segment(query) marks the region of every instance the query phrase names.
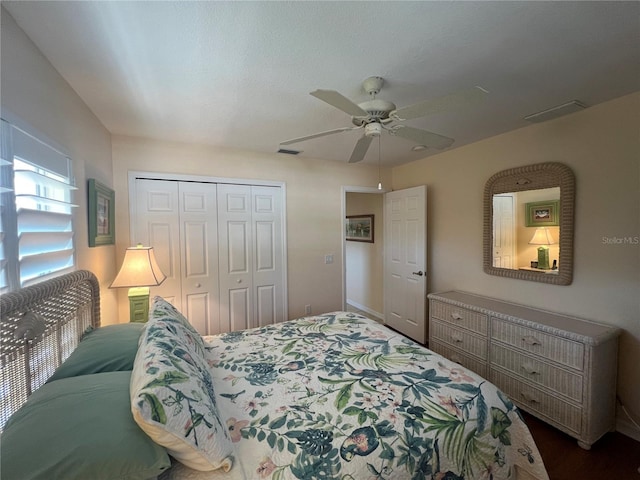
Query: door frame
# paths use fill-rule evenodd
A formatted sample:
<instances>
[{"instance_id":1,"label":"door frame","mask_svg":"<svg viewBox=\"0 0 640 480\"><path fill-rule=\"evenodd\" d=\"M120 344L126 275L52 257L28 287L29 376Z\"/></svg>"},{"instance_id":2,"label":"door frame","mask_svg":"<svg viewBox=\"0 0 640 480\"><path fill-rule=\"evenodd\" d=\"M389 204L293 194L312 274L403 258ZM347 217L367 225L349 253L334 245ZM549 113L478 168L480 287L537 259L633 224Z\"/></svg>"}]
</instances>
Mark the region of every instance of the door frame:
<instances>
[{"instance_id":1,"label":"door frame","mask_svg":"<svg viewBox=\"0 0 640 480\"><path fill-rule=\"evenodd\" d=\"M282 188L282 222L281 229L283 256L284 316L285 321L289 318L288 313L288 267L287 260L288 256L287 235L287 225L286 184L285 182L254 179L243 179L219 177L163 172L133 171L128 171L129 229L129 244L134 245L136 241L134 237L135 227L135 219L137 216L137 204L130 199L135 199L136 191L136 179L194 182L205 183L230 184L256 186L270 186Z\"/></svg>"},{"instance_id":2,"label":"door frame","mask_svg":"<svg viewBox=\"0 0 640 480\"><path fill-rule=\"evenodd\" d=\"M342 309L346 311L347 306L346 277L346 231L344 227L344 220L346 217L346 205L347 193L366 193L383 195L389 191L385 189L380 190L375 187L351 186L343 186L341 188L341 227L341 240L342 238L341 246L342 250L341 254L342 264ZM385 288L384 277L383 280L383 317L384 315L384 294ZM384 243L385 232L383 228L382 235L382 239ZM384 248L383 250L383 262L384 260ZM386 322L386 319L382 319Z\"/></svg>"}]
</instances>

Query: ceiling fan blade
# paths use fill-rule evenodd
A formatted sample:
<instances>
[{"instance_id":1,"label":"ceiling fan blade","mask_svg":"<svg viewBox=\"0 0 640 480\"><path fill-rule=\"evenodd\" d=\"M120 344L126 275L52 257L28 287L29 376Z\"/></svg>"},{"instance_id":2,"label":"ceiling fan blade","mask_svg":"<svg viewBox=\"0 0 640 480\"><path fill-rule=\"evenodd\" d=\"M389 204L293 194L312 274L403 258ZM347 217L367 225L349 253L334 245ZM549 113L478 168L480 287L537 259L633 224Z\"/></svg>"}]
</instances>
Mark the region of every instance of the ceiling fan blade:
<instances>
[{"instance_id":1,"label":"ceiling fan blade","mask_svg":"<svg viewBox=\"0 0 640 480\"><path fill-rule=\"evenodd\" d=\"M417 118L424 116L454 109L476 102L484 98L489 93L481 87L477 86L470 89L433 99L428 100L397 109L389 114L390 117L399 121Z\"/></svg>"},{"instance_id":2,"label":"ceiling fan blade","mask_svg":"<svg viewBox=\"0 0 640 480\"><path fill-rule=\"evenodd\" d=\"M443 149L450 146L454 141L454 139L427 131L402 125L389 129L390 133L415 142L428 147L439 149Z\"/></svg>"},{"instance_id":3,"label":"ceiling fan blade","mask_svg":"<svg viewBox=\"0 0 640 480\"><path fill-rule=\"evenodd\" d=\"M362 127L345 127L322 132L302 137L291 139L280 143L280 145L289 145L295 143L320 137L337 133L340 133L345 131L356 130Z\"/></svg>"},{"instance_id":4,"label":"ceiling fan blade","mask_svg":"<svg viewBox=\"0 0 640 480\"><path fill-rule=\"evenodd\" d=\"M373 136L363 135L358 141L353 151L348 163L356 163L362 161L364 158L373 139Z\"/></svg>"},{"instance_id":5,"label":"ceiling fan blade","mask_svg":"<svg viewBox=\"0 0 640 480\"><path fill-rule=\"evenodd\" d=\"M337 91L329 90L321 90L319 89L309 94L348 114L354 116L369 116L368 112L367 112Z\"/></svg>"}]
</instances>

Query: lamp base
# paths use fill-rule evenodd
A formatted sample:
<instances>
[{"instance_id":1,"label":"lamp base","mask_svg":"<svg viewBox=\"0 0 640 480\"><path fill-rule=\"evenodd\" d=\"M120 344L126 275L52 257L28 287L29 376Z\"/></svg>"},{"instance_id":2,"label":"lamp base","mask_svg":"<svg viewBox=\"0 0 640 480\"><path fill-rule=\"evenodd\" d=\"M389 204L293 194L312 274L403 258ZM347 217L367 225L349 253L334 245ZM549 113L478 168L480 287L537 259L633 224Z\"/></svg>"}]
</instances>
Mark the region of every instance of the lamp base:
<instances>
[{"instance_id":1,"label":"lamp base","mask_svg":"<svg viewBox=\"0 0 640 480\"><path fill-rule=\"evenodd\" d=\"M542 269L546 270L550 269L549 260L549 248L546 246L540 246L538 249L538 269Z\"/></svg>"},{"instance_id":2,"label":"lamp base","mask_svg":"<svg viewBox=\"0 0 640 480\"><path fill-rule=\"evenodd\" d=\"M133 287L135 288L130 288L128 294L130 310L130 322L140 322L142 323L147 322L149 313L149 294L150 292L149 287Z\"/></svg>"}]
</instances>

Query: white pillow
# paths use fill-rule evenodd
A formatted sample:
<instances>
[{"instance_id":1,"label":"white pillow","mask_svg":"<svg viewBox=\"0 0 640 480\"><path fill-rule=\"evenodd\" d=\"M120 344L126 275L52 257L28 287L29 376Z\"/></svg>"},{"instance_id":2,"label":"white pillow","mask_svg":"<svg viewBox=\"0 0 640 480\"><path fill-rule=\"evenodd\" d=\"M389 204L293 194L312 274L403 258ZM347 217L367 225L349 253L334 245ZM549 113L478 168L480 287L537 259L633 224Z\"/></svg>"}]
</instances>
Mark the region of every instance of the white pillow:
<instances>
[{"instance_id":1,"label":"white pillow","mask_svg":"<svg viewBox=\"0 0 640 480\"><path fill-rule=\"evenodd\" d=\"M221 468L228 472L232 465L234 449L226 427L217 409L212 379L204 358L201 337L194 338L194 331L185 326L186 319L163 299L156 296L147 327L142 335L131 378L130 394L133 417L142 430L156 443L165 447L172 456L189 467L201 471L208 471Z\"/></svg>"}]
</instances>

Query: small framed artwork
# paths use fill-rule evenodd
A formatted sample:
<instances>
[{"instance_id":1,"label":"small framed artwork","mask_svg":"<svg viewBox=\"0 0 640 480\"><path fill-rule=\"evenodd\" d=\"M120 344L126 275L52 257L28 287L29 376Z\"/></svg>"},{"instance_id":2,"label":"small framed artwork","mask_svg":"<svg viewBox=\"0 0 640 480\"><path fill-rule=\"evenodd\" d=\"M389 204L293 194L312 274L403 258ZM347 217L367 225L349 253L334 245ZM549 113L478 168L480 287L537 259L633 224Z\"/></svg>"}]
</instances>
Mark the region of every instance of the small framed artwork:
<instances>
[{"instance_id":1,"label":"small framed artwork","mask_svg":"<svg viewBox=\"0 0 640 480\"><path fill-rule=\"evenodd\" d=\"M347 216L346 221L346 240L363 242L374 243L374 215L353 215L351 216Z\"/></svg>"},{"instance_id":2,"label":"small framed artwork","mask_svg":"<svg viewBox=\"0 0 640 480\"><path fill-rule=\"evenodd\" d=\"M559 200L550 200L548 201L534 202L525 204L525 211L526 227L557 226L559 225Z\"/></svg>"},{"instance_id":3,"label":"small framed artwork","mask_svg":"<svg viewBox=\"0 0 640 480\"><path fill-rule=\"evenodd\" d=\"M111 189L93 179L88 179L88 200L89 232L89 247L105 245L115 244L115 192Z\"/></svg>"}]
</instances>

